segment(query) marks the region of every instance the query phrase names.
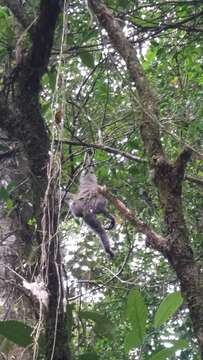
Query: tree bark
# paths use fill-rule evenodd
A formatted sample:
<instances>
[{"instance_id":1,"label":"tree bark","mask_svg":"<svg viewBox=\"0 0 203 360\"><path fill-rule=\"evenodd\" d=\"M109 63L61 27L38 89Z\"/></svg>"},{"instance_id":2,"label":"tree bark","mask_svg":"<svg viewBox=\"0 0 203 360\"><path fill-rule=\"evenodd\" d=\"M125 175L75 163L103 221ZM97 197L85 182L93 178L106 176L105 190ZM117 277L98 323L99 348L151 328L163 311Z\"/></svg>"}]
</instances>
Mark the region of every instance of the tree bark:
<instances>
[{"instance_id":1,"label":"tree bark","mask_svg":"<svg viewBox=\"0 0 203 360\"><path fill-rule=\"evenodd\" d=\"M11 285L14 277L13 271L20 273L19 267L23 268L23 258L25 254L24 248L33 246L33 241L37 248L43 247L46 252L46 263L43 264L42 251L36 251L37 256L36 263L38 263L37 272L33 273L34 265L28 270L21 273L28 281L39 272L42 277L49 296L48 308L43 310L42 318L45 320L44 324L47 343L46 356L47 360L53 359L70 360L70 352L68 342L66 318L63 303L65 296L62 281L61 262L59 238L57 236L57 206L53 201L52 186L48 187L47 169L49 161L49 138L46 126L41 113L39 98L41 89L40 81L47 68L51 51L57 21L60 11L59 0L41 0L37 19L29 29L30 39L30 49L22 49L22 55L10 74L6 74L6 82L0 97L0 125L7 137L9 142L16 142L21 151L18 155L18 160L20 164L24 161L25 165L18 165L19 179L8 169L10 176L7 181L15 180L18 191L15 194L15 201L17 209L20 214L13 210L5 220L2 215L1 222L5 227L3 237L6 246L2 245L1 259L5 256L5 249L8 249L8 258L7 265L3 261L1 286L5 289L5 296L9 296L10 286L7 291L7 282ZM29 304L26 309L26 316L20 316L20 307L18 307L16 317L19 318L36 320L39 315L39 302L31 304L33 296L24 290L22 284L17 287L23 289ZM17 6L12 0L5 0L4 4L8 6L23 27L28 25L21 6ZM29 219L35 219L36 226L28 226ZM13 318L12 312L8 312L7 317ZM12 255L16 252L17 259ZM44 268L39 266L40 261ZM28 359L23 355L22 359ZM47 202L45 203L45 193ZM28 204L31 204L29 209Z\"/></svg>"},{"instance_id":2,"label":"tree bark","mask_svg":"<svg viewBox=\"0 0 203 360\"><path fill-rule=\"evenodd\" d=\"M31 193L31 183L29 173L29 168L27 158L22 146L18 141L12 141L6 133L0 130L0 144L1 148L0 155L0 189L1 193L0 208L0 227L1 231L0 254L0 288L2 308L1 320L15 319L23 321L29 319L34 322L36 320L35 315L35 302L28 292L23 288L22 283L12 270L16 270L21 275L25 274L28 279L30 275L30 268L27 262L26 266L21 254L24 254L24 258L28 259L31 254L31 250L34 245L33 231L27 223L32 216L33 212L32 206L30 206L32 196ZM9 352L10 359L15 354L16 359L20 359L24 349L19 349L14 345ZM24 352L23 359L28 360L32 359L32 355L29 350ZM4 347L2 344L1 351L4 352Z\"/></svg>"},{"instance_id":3,"label":"tree bark","mask_svg":"<svg viewBox=\"0 0 203 360\"><path fill-rule=\"evenodd\" d=\"M107 32L112 45L115 49L125 61L131 79L136 87L142 111L142 121L140 127L140 131L146 153L148 157L149 165L153 172L154 182L158 190L160 198L160 202L164 212L164 219L166 231L165 237L167 237L168 243L166 249L162 254L167 258L175 271L180 282L181 291L188 305L194 330L198 340L202 360L203 358L203 285L202 272L198 263L195 262L188 231L183 214L182 201L182 185L187 163L190 159L191 153L190 149L184 149L177 159L172 163L167 160L160 140L159 121L159 110L156 98L151 88L137 56L136 50L124 34L119 24L110 11L105 5L103 1L95 0L88 0L89 6L95 14L101 27L103 27ZM157 250L161 251L161 246L157 242ZM153 247L156 246L153 242Z\"/></svg>"}]
</instances>

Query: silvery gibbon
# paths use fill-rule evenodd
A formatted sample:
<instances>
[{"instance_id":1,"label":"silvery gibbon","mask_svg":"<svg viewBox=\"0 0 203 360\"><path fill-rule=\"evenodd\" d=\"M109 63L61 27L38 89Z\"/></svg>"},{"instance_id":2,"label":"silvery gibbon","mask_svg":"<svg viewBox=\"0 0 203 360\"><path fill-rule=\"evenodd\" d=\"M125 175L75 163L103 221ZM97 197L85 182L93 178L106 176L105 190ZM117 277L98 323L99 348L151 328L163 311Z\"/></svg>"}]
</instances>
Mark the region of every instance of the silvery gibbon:
<instances>
[{"instance_id":1,"label":"silvery gibbon","mask_svg":"<svg viewBox=\"0 0 203 360\"><path fill-rule=\"evenodd\" d=\"M67 196L70 210L73 216L83 218L84 222L98 235L100 239L104 249L111 259L115 256L111 248L108 236L105 230L109 230L115 227L115 218L108 212L106 208L108 201L103 195L98 192L98 185L96 176L94 173L92 166L88 167L86 171L83 171L80 177L78 193L74 194L68 193ZM107 226L105 228L97 218L97 214L102 214L110 220L110 224Z\"/></svg>"}]
</instances>

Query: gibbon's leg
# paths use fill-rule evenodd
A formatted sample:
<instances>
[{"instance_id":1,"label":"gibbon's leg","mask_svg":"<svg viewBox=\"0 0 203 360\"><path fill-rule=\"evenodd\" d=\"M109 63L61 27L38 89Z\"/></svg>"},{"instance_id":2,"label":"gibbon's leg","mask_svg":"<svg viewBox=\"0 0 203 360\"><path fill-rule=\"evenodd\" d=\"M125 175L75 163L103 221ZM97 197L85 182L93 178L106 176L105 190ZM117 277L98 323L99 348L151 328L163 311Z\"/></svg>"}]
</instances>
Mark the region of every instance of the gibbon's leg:
<instances>
[{"instance_id":1,"label":"gibbon's leg","mask_svg":"<svg viewBox=\"0 0 203 360\"><path fill-rule=\"evenodd\" d=\"M96 218L96 216L92 213L88 213L84 214L83 212L83 218L85 222L99 237L106 253L107 253L113 260L114 254L110 247L110 243L107 235L104 229L101 224Z\"/></svg>"}]
</instances>

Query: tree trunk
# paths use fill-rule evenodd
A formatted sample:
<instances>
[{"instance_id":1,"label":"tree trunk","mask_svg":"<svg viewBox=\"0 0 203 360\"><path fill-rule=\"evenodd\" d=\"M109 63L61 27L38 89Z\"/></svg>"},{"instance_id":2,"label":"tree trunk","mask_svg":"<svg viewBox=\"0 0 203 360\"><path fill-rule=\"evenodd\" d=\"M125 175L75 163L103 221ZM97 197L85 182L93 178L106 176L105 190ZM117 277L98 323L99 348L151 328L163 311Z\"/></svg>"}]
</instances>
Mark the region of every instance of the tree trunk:
<instances>
[{"instance_id":1,"label":"tree trunk","mask_svg":"<svg viewBox=\"0 0 203 360\"><path fill-rule=\"evenodd\" d=\"M35 241L33 236L33 230L29 227L28 222L33 217L33 209L31 205L32 194L28 162L22 146L19 142L10 140L6 133L2 131L0 133L0 191L1 195L0 208L1 248L0 246L0 280L1 298L3 313L1 320L15 319L25 321L29 318L33 323L36 319L35 314L35 303L33 298L23 287L20 276L25 276L28 280L31 275L31 267L29 264L29 257L31 259ZM8 355L10 359L15 353L16 359L20 359L23 352L24 351L23 359L32 359L32 355L30 351L25 351L13 346ZM4 345L0 348L4 351ZM18 277L14 271L20 275Z\"/></svg>"},{"instance_id":2,"label":"tree trunk","mask_svg":"<svg viewBox=\"0 0 203 360\"><path fill-rule=\"evenodd\" d=\"M0 223L2 231L1 257L2 261L1 274L1 286L4 299L10 299L4 303L5 311L4 317L11 319L16 318L28 321L42 329L42 324L45 329L46 340L46 360L55 359L70 360L66 319L63 303L65 295L63 288L63 282L61 269L60 240L56 235L58 231L57 214L57 206L54 201L53 187L50 185L47 168L49 168L49 138L46 126L42 116L39 102L40 88L40 80L47 69L57 20L60 11L59 0L41 0L37 19L32 26L26 29L30 36L30 48L23 50L20 57L16 58L16 66L11 73L5 75L6 82L0 97L0 123L10 155L6 156L7 148L0 157L1 163L5 165L7 171L2 172L1 182L8 184L15 182L14 190L11 195L13 203L10 211L6 207L6 196L0 207L1 218ZM22 276L28 281L33 282L36 275L40 275L40 280L44 286L44 292L48 294L48 306L41 304L31 292L22 286ZM26 18L13 2L8 1L6 4L14 14L22 26L27 26ZM18 305L14 310L13 306L21 294ZM21 353L22 359L27 359L26 355ZM29 259L32 260L30 266L26 265Z\"/></svg>"}]
</instances>

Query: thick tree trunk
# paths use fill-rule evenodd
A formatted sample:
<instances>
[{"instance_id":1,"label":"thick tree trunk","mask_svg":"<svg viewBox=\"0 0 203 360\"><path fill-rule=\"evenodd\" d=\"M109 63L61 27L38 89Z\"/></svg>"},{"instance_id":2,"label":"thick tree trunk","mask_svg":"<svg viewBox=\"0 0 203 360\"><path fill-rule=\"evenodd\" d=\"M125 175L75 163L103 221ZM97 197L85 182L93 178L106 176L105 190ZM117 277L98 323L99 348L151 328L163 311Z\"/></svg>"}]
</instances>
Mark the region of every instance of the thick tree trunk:
<instances>
[{"instance_id":1,"label":"thick tree trunk","mask_svg":"<svg viewBox=\"0 0 203 360\"><path fill-rule=\"evenodd\" d=\"M59 240L56 236L58 223L52 220L57 216L57 207L50 199L54 198L47 174L47 170L49 162L49 138L45 123L41 113L39 100L40 86L40 81L47 68L53 41L54 33L58 16L60 11L59 0L41 0L38 17L35 23L26 30L30 35L31 47L18 59L16 68L12 70L12 74L8 74L5 78L10 80L1 93L0 98L0 125L8 138L8 142L17 142L17 148L18 166L16 172L14 167L10 169L7 162L9 176L5 174L7 182L16 181L16 188L14 206L7 218L4 203L2 203L2 216L0 221L4 229L3 236L3 244L1 254L7 260L3 262L1 284L5 292L4 297L10 297L11 304L16 300L18 295L17 290L25 295L28 303L24 317L18 307L14 317L10 310L8 314L9 319L13 317L34 320L35 312L39 317L39 303L26 289L22 288L22 281L15 275L15 280L17 289L14 295L10 296L7 278L13 282L15 272L20 274L20 269L24 270L21 274L29 281L35 275L40 275L49 298L48 307L40 307L43 311L40 315L44 321L43 325L45 329L47 343L46 360L55 359L70 360L70 355L66 325L66 318L63 303L64 297ZM11 1L4 1L23 26L27 25L26 19L19 7ZM37 246L35 265L25 268L27 259L23 260L28 249L29 258L33 243ZM30 221L34 225L28 226L29 219Z\"/></svg>"},{"instance_id":2,"label":"thick tree trunk","mask_svg":"<svg viewBox=\"0 0 203 360\"><path fill-rule=\"evenodd\" d=\"M36 321L35 312L35 301L29 293L23 286L20 276L25 276L29 280L31 276L31 266L29 266L29 258L31 259L35 242L33 230L28 224L33 215L33 209L31 205L32 199L32 188L30 178L30 173L27 159L21 143L10 140L6 132L0 131L0 192L1 196L0 205L0 222L1 236L0 259L0 284L1 302L3 310L1 320L15 319L27 322L29 318L33 323ZM16 359L21 359L22 353L25 360L33 358L30 350L19 349L13 345L8 354L10 359L14 354ZM0 347L4 352L4 347ZM20 274L17 277L16 273Z\"/></svg>"}]
</instances>

